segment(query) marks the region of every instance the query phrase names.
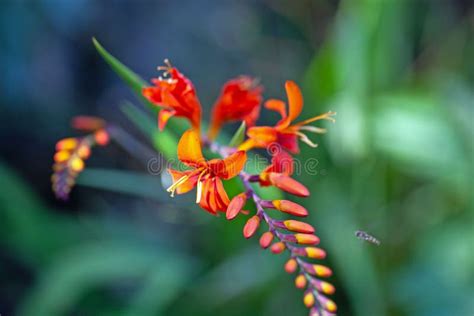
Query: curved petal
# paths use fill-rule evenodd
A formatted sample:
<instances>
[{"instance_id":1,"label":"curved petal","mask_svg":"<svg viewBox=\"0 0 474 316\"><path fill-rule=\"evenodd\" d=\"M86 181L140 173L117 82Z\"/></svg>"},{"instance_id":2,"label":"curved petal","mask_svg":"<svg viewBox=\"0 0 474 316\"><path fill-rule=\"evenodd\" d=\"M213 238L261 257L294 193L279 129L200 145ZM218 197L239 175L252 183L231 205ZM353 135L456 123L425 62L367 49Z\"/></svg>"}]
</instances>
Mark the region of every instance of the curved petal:
<instances>
[{"instance_id":1,"label":"curved petal","mask_svg":"<svg viewBox=\"0 0 474 316\"><path fill-rule=\"evenodd\" d=\"M224 159L216 159L209 161L208 165L211 170L213 174L220 178L225 179L229 179L234 177L239 174L239 173L243 168L246 162L246 152L241 150L236 152Z\"/></svg>"},{"instance_id":2,"label":"curved petal","mask_svg":"<svg viewBox=\"0 0 474 316\"><path fill-rule=\"evenodd\" d=\"M185 132L182 136L178 144L178 159L187 165L197 167L195 166L200 166L207 165L205 160L202 154L200 140L198 133L194 129L190 129Z\"/></svg>"},{"instance_id":3,"label":"curved petal","mask_svg":"<svg viewBox=\"0 0 474 316\"><path fill-rule=\"evenodd\" d=\"M260 127L255 127L249 128L247 132L247 136L252 139L255 143L257 145L254 147L261 147L259 148L265 147L269 145L273 142L277 142L277 134L276 130L272 127L266 126L258 126Z\"/></svg>"},{"instance_id":4,"label":"curved petal","mask_svg":"<svg viewBox=\"0 0 474 316\"><path fill-rule=\"evenodd\" d=\"M276 99L270 99L266 101L264 105L266 109L272 110L277 112L281 115L282 119L285 119L287 117L286 106L284 101Z\"/></svg>"},{"instance_id":5,"label":"curved petal","mask_svg":"<svg viewBox=\"0 0 474 316\"><path fill-rule=\"evenodd\" d=\"M287 81L285 84L286 93L287 93L289 111L288 116L285 120L278 124L281 128L285 128L289 126L292 121L298 117L302 110L303 106L303 97L300 89L296 83L292 81Z\"/></svg>"},{"instance_id":6,"label":"curved petal","mask_svg":"<svg viewBox=\"0 0 474 316\"><path fill-rule=\"evenodd\" d=\"M173 184L177 182L184 177L188 176L189 178L184 181L176 187L176 194L182 194L186 193L190 191L196 186L198 178L198 175L194 170L180 171L172 169L167 169L167 170L171 176L173 181Z\"/></svg>"},{"instance_id":7,"label":"curved petal","mask_svg":"<svg viewBox=\"0 0 474 316\"><path fill-rule=\"evenodd\" d=\"M175 115L176 112L174 110L170 110L164 109L160 111L158 117L158 126L160 131L162 131L166 125L168 121L171 117Z\"/></svg>"}]
</instances>

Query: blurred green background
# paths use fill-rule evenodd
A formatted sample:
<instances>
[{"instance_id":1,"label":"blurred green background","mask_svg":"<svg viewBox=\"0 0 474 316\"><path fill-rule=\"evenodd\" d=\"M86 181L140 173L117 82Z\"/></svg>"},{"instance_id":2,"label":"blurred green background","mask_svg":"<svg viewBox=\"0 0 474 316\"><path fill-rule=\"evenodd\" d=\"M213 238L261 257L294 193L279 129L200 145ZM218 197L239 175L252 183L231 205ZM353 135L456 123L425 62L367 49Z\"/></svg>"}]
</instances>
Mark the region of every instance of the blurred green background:
<instances>
[{"instance_id":1,"label":"blurred green background","mask_svg":"<svg viewBox=\"0 0 474 316\"><path fill-rule=\"evenodd\" d=\"M474 315L474 214L473 191L474 9L471 1L154 1L65 1L53 0L21 1L5 0L0 3L0 127L1 131L0 182L0 315L306 315L302 295L282 268L286 255L276 256L259 249L257 239L246 241L241 235L244 217L231 222L210 216L197 208L188 195L171 200L162 188L161 177L149 173L144 163L116 144L95 150L68 203L55 201L49 182L55 141L76 134L69 127L69 119L76 114L99 115L115 123L151 147L153 143L129 120L120 105L125 99L140 105L125 84L111 71L90 42L95 35L109 51L147 80L157 75L156 68L166 56L193 81L205 109L209 109L225 80L246 73L261 78L266 97L285 97L282 84L289 78L302 85L305 97L305 118L329 110L338 111L337 124L328 126L329 134L318 138L321 147L313 149L304 146L300 159L318 158L317 175L302 174L298 179L312 189L311 198L298 200L311 210L310 219L329 254L325 263L333 268L339 315ZM356 229L368 231L382 241L379 247L360 241L353 236ZM277 117L265 111L259 123L271 124ZM238 126L232 124L225 129L229 136ZM152 129L155 145L161 141Z\"/></svg>"}]
</instances>

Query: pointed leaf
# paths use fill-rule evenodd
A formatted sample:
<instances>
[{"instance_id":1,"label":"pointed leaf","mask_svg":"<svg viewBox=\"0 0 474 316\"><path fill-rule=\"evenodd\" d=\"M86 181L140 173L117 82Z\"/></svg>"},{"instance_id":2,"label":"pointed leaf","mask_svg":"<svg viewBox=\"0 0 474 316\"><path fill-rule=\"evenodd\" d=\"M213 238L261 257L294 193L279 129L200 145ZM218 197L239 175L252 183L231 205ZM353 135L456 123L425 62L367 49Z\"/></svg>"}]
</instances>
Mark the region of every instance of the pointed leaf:
<instances>
[{"instance_id":1,"label":"pointed leaf","mask_svg":"<svg viewBox=\"0 0 474 316\"><path fill-rule=\"evenodd\" d=\"M245 121L242 121L242 122L238 129L233 136L229 144L229 147L236 147L242 143L245 137L246 125Z\"/></svg>"}]
</instances>

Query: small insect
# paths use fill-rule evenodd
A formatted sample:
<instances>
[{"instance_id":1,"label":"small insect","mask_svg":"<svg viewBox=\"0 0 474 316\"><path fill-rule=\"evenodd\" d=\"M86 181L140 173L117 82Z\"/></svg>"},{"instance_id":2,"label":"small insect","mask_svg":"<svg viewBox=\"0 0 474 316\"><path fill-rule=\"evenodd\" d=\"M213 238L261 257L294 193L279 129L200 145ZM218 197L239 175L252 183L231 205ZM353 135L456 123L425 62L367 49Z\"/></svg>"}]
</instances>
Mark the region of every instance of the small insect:
<instances>
[{"instance_id":1,"label":"small insect","mask_svg":"<svg viewBox=\"0 0 474 316\"><path fill-rule=\"evenodd\" d=\"M355 236L360 239L371 243L377 245L377 246L380 245L380 241L373 236L363 231L358 230L355 232Z\"/></svg>"}]
</instances>

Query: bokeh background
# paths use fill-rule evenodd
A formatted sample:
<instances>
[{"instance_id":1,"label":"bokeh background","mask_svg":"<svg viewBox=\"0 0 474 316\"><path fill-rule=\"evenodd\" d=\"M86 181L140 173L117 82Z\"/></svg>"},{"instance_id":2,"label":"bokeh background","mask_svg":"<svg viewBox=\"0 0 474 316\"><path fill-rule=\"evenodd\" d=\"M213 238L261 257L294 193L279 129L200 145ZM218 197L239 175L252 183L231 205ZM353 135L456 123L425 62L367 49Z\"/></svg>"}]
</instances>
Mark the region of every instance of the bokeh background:
<instances>
[{"instance_id":1,"label":"bokeh background","mask_svg":"<svg viewBox=\"0 0 474 316\"><path fill-rule=\"evenodd\" d=\"M318 158L318 175L301 175L299 179L313 190L310 198L300 201L311 210L310 219L328 252L327 264L333 268L340 315L474 315L474 221L473 188L474 13L472 1L191 1L114 1L4 0L0 2L0 140L0 315L306 315L301 293L293 286L293 278L282 271L285 256L275 256L259 249L257 239L244 240L241 233L245 217L230 223L200 211L189 196L172 200L164 193L161 177L149 174L144 163L116 144L95 150L68 203L55 200L49 184L55 141L78 134L69 127L70 118L77 114L97 115L115 123L151 147L152 143L127 118L119 105L125 100L140 104L124 83L112 72L90 43L93 35L115 56L146 79L157 76L156 68L166 56L193 80L204 107L208 110L225 80L244 73L259 77L265 88L265 97L284 97L283 83L290 78L304 87L306 117L331 109L338 112L336 125L327 125L330 133L318 139L319 149L303 148L301 159ZM382 241L379 247L360 241L353 236L356 229L366 230ZM277 117L265 111L259 123L273 123ZM225 131L230 135L238 125L229 125Z\"/></svg>"}]
</instances>

